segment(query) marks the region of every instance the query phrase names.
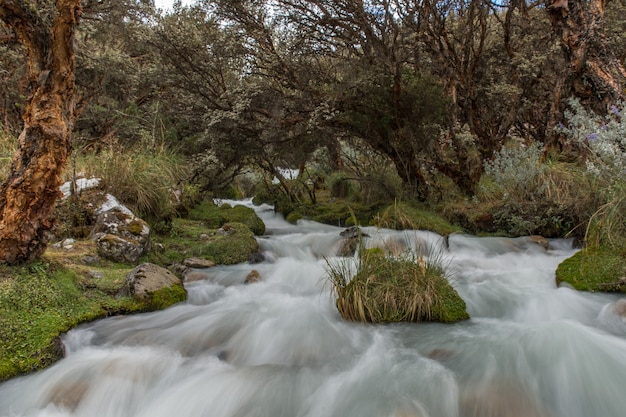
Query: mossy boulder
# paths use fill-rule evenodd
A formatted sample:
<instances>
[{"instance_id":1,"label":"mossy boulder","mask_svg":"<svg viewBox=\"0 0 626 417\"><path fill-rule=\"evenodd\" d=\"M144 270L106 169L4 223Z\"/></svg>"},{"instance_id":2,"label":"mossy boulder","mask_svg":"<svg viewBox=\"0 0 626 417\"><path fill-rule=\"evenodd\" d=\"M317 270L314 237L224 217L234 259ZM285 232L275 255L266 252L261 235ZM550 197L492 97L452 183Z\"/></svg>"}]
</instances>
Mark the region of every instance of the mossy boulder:
<instances>
[{"instance_id":1,"label":"mossy boulder","mask_svg":"<svg viewBox=\"0 0 626 417\"><path fill-rule=\"evenodd\" d=\"M581 291L620 292L626 293L626 258L623 253L616 250L605 247L593 248L589 247L578 252L574 255L561 263L558 267L556 273L556 284L567 283L576 289Z\"/></svg>"},{"instance_id":2,"label":"mossy boulder","mask_svg":"<svg viewBox=\"0 0 626 417\"><path fill-rule=\"evenodd\" d=\"M227 223L217 230L208 229L202 220L174 219L171 235L160 238L156 247L149 255L146 260L161 265L165 265L184 262L185 259L193 257L211 261L217 264L228 265L246 262L249 255L259 251L259 245L252 231L245 225L241 223Z\"/></svg>"},{"instance_id":3,"label":"mossy boulder","mask_svg":"<svg viewBox=\"0 0 626 417\"><path fill-rule=\"evenodd\" d=\"M123 262L131 264L136 264L141 256L149 251L151 242L151 233L149 225L143 220L131 214L120 211L107 211L98 215L92 234L97 246L98 254L103 257L118 262Z\"/></svg>"},{"instance_id":4,"label":"mossy boulder","mask_svg":"<svg viewBox=\"0 0 626 417\"><path fill-rule=\"evenodd\" d=\"M377 323L429 321L451 323L468 319L465 302L448 282L444 276L442 268L436 265L429 265L422 260L413 261L385 257L381 251L370 251L362 255L357 274L349 282L345 274L348 268L331 267L330 274L337 293L337 308L345 320Z\"/></svg>"},{"instance_id":5,"label":"mossy boulder","mask_svg":"<svg viewBox=\"0 0 626 417\"><path fill-rule=\"evenodd\" d=\"M265 234L265 224L258 216L253 209L242 205L231 206L227 204L220 206L215 205L212 201L204 201L189 212L189 220L196 220L205 222L206 227L212 229L217 229L228 223L241 223L247 226L255 235L259 236Z\"/></svg>"},{"instance_id":6,"label":"mossy boulder","mask_svg":"<svg viewBox=\"0 0 626 417\"><path fill-rule=\"evenodd\" d=\"M163 309L186 299L186 292L180 279L170 271L157 265L149 263L143 263L132 270L128 275L126 280L130 294L136 299L146 304L149 309Z\"/></svg>"}]
</instances>

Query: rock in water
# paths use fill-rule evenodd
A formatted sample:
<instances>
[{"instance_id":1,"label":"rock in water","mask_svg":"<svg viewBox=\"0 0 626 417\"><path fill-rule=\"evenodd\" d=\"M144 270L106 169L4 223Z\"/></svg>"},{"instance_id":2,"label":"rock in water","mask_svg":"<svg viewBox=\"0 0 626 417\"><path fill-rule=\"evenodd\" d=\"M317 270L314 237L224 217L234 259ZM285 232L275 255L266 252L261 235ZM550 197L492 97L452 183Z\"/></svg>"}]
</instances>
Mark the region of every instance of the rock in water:
<instances>
[{"instance_id":1,"label":"rock in water","mask_svg":"<svg viewBox=\"0 0 626 417\"><path fill-rule=\"evenodd\" d=\"M157 265L149 263L144 263L133 269L127 276L126 281L129 292L133 297L148 304L154 308L164 308L176 303L182 301L186 298L186 293L179 278L170 271Z\"/></svg>"}]
</instances>

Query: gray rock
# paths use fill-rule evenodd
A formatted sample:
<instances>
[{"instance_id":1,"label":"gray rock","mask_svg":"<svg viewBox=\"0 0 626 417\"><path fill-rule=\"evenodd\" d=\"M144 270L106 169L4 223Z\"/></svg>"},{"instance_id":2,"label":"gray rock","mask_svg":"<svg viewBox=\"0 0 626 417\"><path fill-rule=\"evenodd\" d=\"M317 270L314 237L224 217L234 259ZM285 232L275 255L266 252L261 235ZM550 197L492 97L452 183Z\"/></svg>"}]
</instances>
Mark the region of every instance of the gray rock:
<instances>
[{"instance_id":1,"label":"gray rock","mask_svg":"<svg viewBox=\"0 0 626 417\"><path fill-rule=\"evenodd\" d=\"M150 229L147 223L134 215L118 211L107 211L98 215L92 235L96 243L98 254L103 257L118 262L124 262L134 264L150 249Z\"/></svg>"},{"instance_id":2,"label":"gray rock","mask_svg":"<svg viewBox=\"0 0 626 417\"><path fill-rule=\"evenodd\" d=\"M184 282L188 283L193 282L209 279L209 275L207 273L200 270L188 269L190 270L185 271L184 275Z\"/></svg>"},{"instance_id":3,"label":"gray rock","mask_svg":"<svg viewBox=\"0 0 626 417\"><path fill-rule=\"evenodd\" d=\"M99 258L94 256L88 255L86 255L81 258L81 262L86 265L91 265L96 263L99 262Z\"/></svg>"},{"instance_id":4,"label":"gray rock","mask_svg":"<svg viewBox=\"0 0 626 417\"><path fill-rule=\"evenodd\" d=\"M215 262L214 262L210 260L196 257L191 257L193 258L188 258L183 261L183 265L190 268L210 268L214 266L215 266Z\"/></svg>"},{"instance_id":5,"label":"gray rock","mask_svg":"<svg viewBox=\"0 0 626 417\"><path fill-rule=\"evenodd\" d=\"M258 252L256 252L248 255L248 263L253 264L261 263L265 261L265 257L262 253Z\"/></svg>"},{"instance_id":6,"label":"gray rock","mask_svg":"<svg viewBox=\"0 0 626 417\"><path fill-rule=\"evenodd\" d=\"M129 292L133 297L143 300L150 298L152 293L164 288L170 288L176 285L182 285L181 280L169 270L154 264L148 263L143 263L132 270L127 276L126 281Z\"/></svg>"},{"instance_id":7,"label":"gray rock","mask_svg":"<svg viewBox=\"0 0 626 417\"><path fill-rule=\"evenodd\" d=\"M99 256L117 262L135 264L146 251L146 247L136 240L122 237L110 234L98 234L96 237L96 247Z\"/></svg>"}]
</instances>

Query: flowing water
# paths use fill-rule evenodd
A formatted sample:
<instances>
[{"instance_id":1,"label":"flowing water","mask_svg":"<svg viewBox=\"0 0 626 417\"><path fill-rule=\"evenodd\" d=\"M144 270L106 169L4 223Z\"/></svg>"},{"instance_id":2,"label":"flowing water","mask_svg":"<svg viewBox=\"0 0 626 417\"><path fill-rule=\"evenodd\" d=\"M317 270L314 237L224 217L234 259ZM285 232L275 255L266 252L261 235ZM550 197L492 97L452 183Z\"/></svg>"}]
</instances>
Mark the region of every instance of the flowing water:
<instances>
[{"instance_id":1,"label":"flowing water","mask_svg":"<svg viewBox=\"0 0 626 417\"><path fill-rule=\"evenodd\" d=\"M458 235L444 239L432 233L417 231L400 232L367 228L366 246L418 251L445 264L451 282L466 302L471 320L451 325L421 324L369 325L342 321L335 307L332 291L324 277L328 262L351 262L335 256L341 244L340 228L303 221L294 227L262 206L256 208L266 224L269 236L258 239L267 260L261 264L218 267L206 271L207 279L188 284L189 301L155 313L105 319L75 329L64 337L67 357L47 370L0 384L0 416L171 417L493 417L620 417L626 415L626 324L619 314L616 295L580 293L554 284L554 272L559 262L576 252L568 240L552 240L547 250L529 239L480 238ZM262 282L244 286L245 277L254 268L261 274Z\"/></svg>"}]
</instances>

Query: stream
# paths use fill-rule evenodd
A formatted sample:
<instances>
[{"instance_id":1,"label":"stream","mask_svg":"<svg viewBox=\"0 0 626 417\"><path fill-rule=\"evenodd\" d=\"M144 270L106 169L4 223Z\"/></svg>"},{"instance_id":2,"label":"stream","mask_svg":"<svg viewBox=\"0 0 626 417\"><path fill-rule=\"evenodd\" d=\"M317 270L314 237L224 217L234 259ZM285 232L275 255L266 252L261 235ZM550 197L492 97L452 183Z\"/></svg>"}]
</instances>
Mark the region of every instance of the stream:
<instances>
[{"instance_id":1,"label":"stream","mask_svg":"<svg viewBox=\"0 0 626 417\"><path fill-rule=\"evenodd\" d=\"M267 235L258 239L266 260L262 263L215 267L204 271L206 279L186 284L188 301L159 312L103 319L74 329L63 337L67 357L46 370L0 384L0 416L167 417L622 417L626 415L626 320L617 313L626 309L617 295L579 292L553 283L556 265L576 252L570 240L550 240L547 249L529 238L482 238L454 234L445 239L434 233L419 231L395 231L364 226L365 246L419 253L444 265L451 283L465 301L472 319L454 324L429 323L374 325L343 321L337 310L331 286L325 277L329 262L355 265L356 259L337 257L343 228L302 220L296 225L288 224L268 206L253 207L266 223ZM244 280L254 268L262 278L261 282L245 285ZM249 200L229 203L253 205Z\"/></svg>"}]
</instances>

